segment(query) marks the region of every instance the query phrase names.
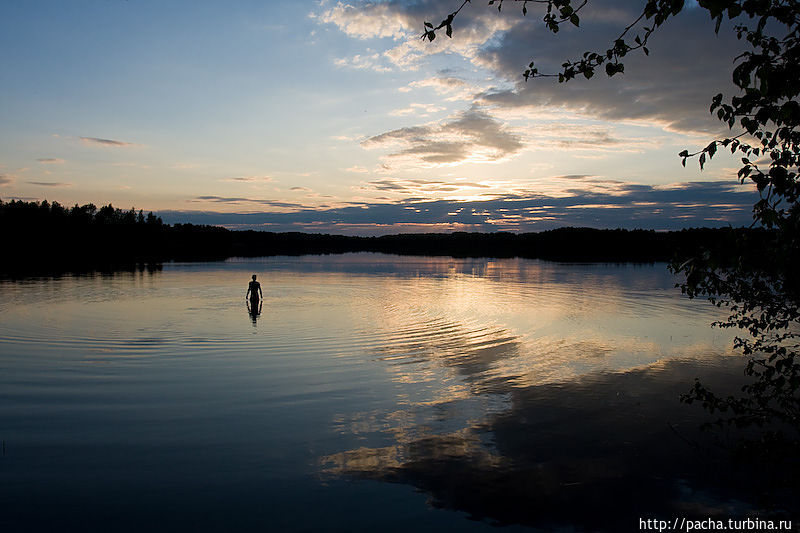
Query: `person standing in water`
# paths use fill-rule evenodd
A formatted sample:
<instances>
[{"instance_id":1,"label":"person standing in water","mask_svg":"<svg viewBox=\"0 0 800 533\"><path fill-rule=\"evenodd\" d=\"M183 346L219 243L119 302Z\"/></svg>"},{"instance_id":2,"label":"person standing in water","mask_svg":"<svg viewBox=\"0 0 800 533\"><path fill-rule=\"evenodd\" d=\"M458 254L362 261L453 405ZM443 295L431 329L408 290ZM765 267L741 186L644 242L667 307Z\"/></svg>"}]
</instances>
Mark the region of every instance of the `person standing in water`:
<instances>
[{"instance_id":1,"label":"person standing in water","mask_svg":"<svg viewBox=\"0 0 800 533\"><path fill-rule=\"evenodd\" d=\"M258 302L259 298L263 298L263 295L260 284L256 279L258 277L254 274L252 277L252 281L250 281L246 294L246 298Z\"/></svg>"}]
</instances>

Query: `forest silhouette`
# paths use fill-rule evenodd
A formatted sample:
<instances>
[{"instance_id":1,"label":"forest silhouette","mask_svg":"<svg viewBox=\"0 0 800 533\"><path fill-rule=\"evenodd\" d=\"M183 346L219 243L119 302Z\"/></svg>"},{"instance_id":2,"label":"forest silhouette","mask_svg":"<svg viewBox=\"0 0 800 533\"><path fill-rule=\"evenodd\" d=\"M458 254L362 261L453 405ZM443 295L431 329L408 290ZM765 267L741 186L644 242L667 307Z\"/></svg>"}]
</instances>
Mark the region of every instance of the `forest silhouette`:
<instances>
[{"instance_id":1,"label":"forest silhouette","mask_svg":"<svg viewBox=\"0 0 800 533\"><path fill-rule=\"evenodd\" d=\"M722 254L743 234L757 234L766 230L739 228L699 228L670 231L577 228L569 227L539 232L521 233L498 232L488 233L472 232L401 234L367 237L295 232L235 231L215 226L187 224L166 224L153 213L115 208L111 204L100 207L90 204L68 208L56 202L15 200L7 202L0 201L0 226L5 237L5 248L0 264L2 272L31 275L70 271L121 270L173 261L205 261L239 257L370 252L409 255L506 258L515 257L574 262L648 262L667 261L688 257L702 249L716 249Z\"/></svg>"}]
</instances>

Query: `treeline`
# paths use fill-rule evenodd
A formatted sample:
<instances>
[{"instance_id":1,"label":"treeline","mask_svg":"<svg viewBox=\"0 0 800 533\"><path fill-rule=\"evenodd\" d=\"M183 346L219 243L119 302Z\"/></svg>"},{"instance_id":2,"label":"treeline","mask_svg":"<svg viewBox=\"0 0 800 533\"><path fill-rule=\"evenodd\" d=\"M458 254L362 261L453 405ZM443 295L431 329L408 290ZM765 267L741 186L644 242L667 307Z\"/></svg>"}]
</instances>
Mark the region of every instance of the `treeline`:
<instances>
[{"instance_id":1,"label":"treeline","mask_svg":"<svg viewBox=\"0 0 800 533\"><path fill-rule=\"evenodd\" d=\"M289 232L233 231L214 226L183 224L168 225L152 213L114 208L111 204L98 208L92 204L67 208L57 202L0 201L0 225L3 237L3 250L0 269L7 272L34 273L51 271L120 269L139 264L156 264L173 260L182 261L219 260L234 256L256 256L377 252L408 255L445 255L457 257L519 257L566 261L635 262L666 261L692 255L702 248L734 249L731 243L744 232L758 234L761 230L729 229L696 229L667 232L647 230L601 230L586 228L566 228L534 233L503 233L400 234L375 237L365 237Z\"/></svg>"}]
</instances>

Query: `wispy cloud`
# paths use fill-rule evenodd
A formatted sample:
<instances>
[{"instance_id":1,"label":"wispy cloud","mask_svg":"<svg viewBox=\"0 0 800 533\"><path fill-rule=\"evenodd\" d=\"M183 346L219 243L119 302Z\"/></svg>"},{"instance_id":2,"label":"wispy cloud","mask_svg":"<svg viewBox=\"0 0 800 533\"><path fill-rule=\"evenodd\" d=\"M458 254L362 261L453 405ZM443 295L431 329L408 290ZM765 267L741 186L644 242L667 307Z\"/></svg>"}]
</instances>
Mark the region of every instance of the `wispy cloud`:
<instances>
[{"instance_id":1,"label":"wispy cloud","mask_svg":"<svg viewBox=\"0 0 800 533\"><path fill-rule=\"evenodd\" d=\"M358 173L368 173L369 169L366 168L358 165L353 166L345 169L345 171L349 172Z\"/></svg>"},{"instance_id":2,"label":"wispy cloud","mask_svg":"<svg viewBox=\"0 0 800 533\"><path fill-rule=\"evenodd\" d=\"M462 180L454 181L414 179L386 178L367 182L360 187L361 190L370 191L380 191L389 192L416 197L427 197L431 199L446 197L474 196L488 194L487 190L492 188L490 184L471 182Z\"/></svg>"},{"instance_id":3,"label":"wispy cloud","mask_svg":"<svg viewBox=\"0 0 800 533\"><path fill-rule=\"evenodd\" d=\"M197 196L189 202L207 202L227 204L254 204L273 207L295 209L301 209L305 207L301 204L296 203L264 199L259 199L240 197L223 197L211 195L204 196Z\"/></svg>"},{"instance_id":4,"label":"wispy cloud","mask_svg":"<svg viewBox=\"0 0 800 533\"><path fill-rule=\"evenodd\" d=\"M10 185L16 181L16 177L15 175L7 174L0 174L0 186L6 186Z\"/></svg>"},{"instance_id":5,"label":"wispy cloud","mask_svg":"<svg viewBox=\"0 0 800 533\"><path fill-rule=\"evenodd\" d=\"M40 163L45 164L61 164L65 163L65 159L55 158L39 158L36 160Z\"/></svg>"},{"instance_id":6,"label":"wispy cloud","mask_svg":"<svg viewBox=\"0 0 800 533\"><path fill-rule=\"evenodd\" d=\"M59 187L57 188L66 187L71 187L72 185L71 183L61 182L55 182L33 181L27 181L26 183L38 186L49 187Z\"/></svg>"},{"instance_id":7,"label":"wispy cloud","mask_svg":"<svg viewBox=\"0 0 800 533\"><path fill-rule=\"evenodd\" d=\"M233 182L243 182L247 183L268 182L273 181L273 177L266 175L255 175L253 176L244 176L224 178L220 181Z\"/></svg>"},{"instance_id":8,"label":"wispy cloud","mask_svg":"<svg viewBox=\"0 0 800 533\"><path fill-rule=\"evenodd\" d=\"M364 138L364 134L355 134L353 135L340 135L332 136L331 139L339 141L356 141L360 140Z\"/></svg>"},{"instance_id":9,"label":"wispy cloud","mask_svg":"<svg viewBox=\"0 0 800 533\"><path fill-rule=\"evenodd\" d=\"M420 103L412 103L407 107L394 110L388 113L391 116L397 116L412 115L422 117L426 117L433 113L441 111L446 108L432 104Z\"/></svg>"},{"instance_id":10,"label":"wispy cloud","mask_svg":"<svg viewBox=\"0 0 800 533\"><path fill-rule=\"evenodd\" d=\"M85 137L81 136L80 139L84 144L106 147L130 147L139 146L135 143L121 141L117 140L93 137Z\"/></svg>"},{"instance_id":11,"label":"wispy cloud","mask_svg":"<svg viewBox=\"0 0 800 533\"><path fill-rule=\"evenodd\" d=\"M464 80L454 77L433 77L414 81L405 86L398 89L401 92L409 92L414 89L430 87L434 89L436 93L443 94L450 93L461 89L467 84Z\"/></svg>"},{"instance_id":12,"label":"wispy cloud","mask_svg":"<svg viewBox=\"0 0 800 533\"><path fill-rule=\"evenodd\" d=\"M9 200L14 200L26 202L36 201L40 199L41 198L36 197L24 196L10 196L6 198Z\"/></svg>"},{"instance_id":13,"label":"wispy cloud","mask_svg":"<svg viewBox=\"0 0 800 533\"><path fill-rule=\"evenodd\" d=\"M344 67L362 70L371 70L377 72L388 72L392 70L386 63L381 54L373 53L374 54L364 55L358 54L348 58L338 58L334 60L334 64L339 67Z\"/></svg>"}]
</instances>

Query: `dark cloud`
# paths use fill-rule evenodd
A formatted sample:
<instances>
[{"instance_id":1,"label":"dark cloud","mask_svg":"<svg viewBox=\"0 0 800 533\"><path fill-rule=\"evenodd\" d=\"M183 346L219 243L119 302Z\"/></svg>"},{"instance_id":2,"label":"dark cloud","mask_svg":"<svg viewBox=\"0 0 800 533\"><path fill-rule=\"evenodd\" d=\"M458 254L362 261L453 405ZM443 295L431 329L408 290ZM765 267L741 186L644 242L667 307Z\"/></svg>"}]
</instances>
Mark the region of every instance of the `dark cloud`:
<instances>
[{"instance_id":1,"label":"dark cloud","mask_svg":"<svg viewBox=\"0 0 800 533\"><path fill-rule=\"evenodd\" d=\"M268 176L242 176L238 177L226 178L221 181L240 182L267 182L272 181L272 177Z\"/></svg>"},{"instance_id":2,"label":"dark cloud","mask_svg":"<svg viewBox=\"0 0 800 533\"><path fill-rule=\"evenodd\" d=\"M43 164L61 164L65 163L65 159L55 158L38 158L37 161Z\"/></svg>"},{"instance_id":3,"label":"dark cloud","mask_svg":"<svg viewBox=\"0 0 800 533\"><path fill-rule=\"evenodd\" d=\"M389 179L385 179L383 180L377 180L369 182L369 188L377 190L404 191L402 192L409 191L409 188L401 183L398 183L397 181Z\"/></svg>"},{"instance_id":4,"label":"dark cloud","mask_svg":"<svg viewBox=\"0 0 800 533\"><path fill-rule=\"evenodd\" d=\"M642 6L641 2L622 1L613 3L591 2L581 16L581 28L566 27L556 36L549 35L538 20L518 24L499 36L491 46L481 49L478 61L501 77L514 83L513 89L483 93L477 100L503 107L534 106L562 106L608 120L632 119L657 121L675 131L717 132L721 124L707 112L712 96L718 92L732 93L731 73L734 59L742 49L733 32L731 23L725 23L718 36L705 10L688 7L677 17L663 26L652 37L649 56L638 53L626 57L625 75L608 78L601 72L591 80L577 79L564 84L551 79L538 79L525 82L521 77L522 67L534 59L541 72L559 72L562 61L579 58L586 50L604 51L627 22L634 20Z\"/></svg>"},{"instance_id":5,"label":"dark cloud","mask_svg":"<svg viewBox=\"0 0 800 533\"><path fill-rule=\"evenodd\" d=\"M386 178L385 178L383 179L370 181L360 188L365 190L390 191L405 194L427 194L432 195L438 192L450 192L463 191L476 188L481 189L486 189L492 186L480 183L461 181L448 182L437 180Z\"/></svg>"},{"instance_id":6,"label":"dark cloud","mask_svg":"<svg viewBox=\"0 0 800 533\"><path fill-rule=\"evenodd\" d=\"M586 179L591 178L594 176L589 175L585 175L581 174L582 175L566 175L556 176L552 179L576 180L588 180Z\"/></svg>"},{"instance_id":7,"label":"dark cloud","mask_svg":"<svg viewBox=\"0 0 800 533\"><path fill-rule=\"evenodd\" d=\"M684 227L746 225L752 221L751 211L757 195L753 190L743 188L735 181L695 182L658 186L635 184L623 184L609 180L606 184L595 184L591 190L573 189L565 196L553 196L535 191L518 191L490 199L473 201L433 200L425 196L408 197L398 201L362 202L339 208L311 209L285 202L204 196L196 200L235 204L250 203L292 209L292 212L248 213L226 213L179 211L164 211L159 214L168 222L188 222L221 225L246 229L294 230L362 234L393 233L405 231L446 231L458 229L474 231L536 231L566 226L582 226L600 228L680 229Z\"/></svg>"},{"instance_id":8,"label":"dark cloud","mask_svg":"<svg viewBox=\"0 0 800 533\"><path fill-rule=\"evenodd\" d=\"M263 199L256 199L240 197L201 196L199 196L190 201L198 201L220 203L239 204L246 203L270 206L284 208L305 208L301 204L286 202Z\"/></svg>"},{"instance_id":9,"label":"dark cloud","mask_svg":"<svg viewBox=\"0 0 800 533\"><path fill-rule=\"evenodd\" d=\"M361 143L365 148L400 145L402 149L391 154L392 157L410 156L423 162L433 164L457 163L469 159L495 161L516 153L523 147L520 137L503 126L501 122L479 107L474 107L469 110L459 113L452 119L441 124L401 128L368 138Z\"/></svg>"},{"instance_id":10,"label":"dark cloud","mask_svg":"<svg viewBox=\"0 0 800 533\"><path fill-rule=\"evenodd\" d=\"M101 146L110 147L130 147L137 145L134 143L127 142L109 139L100 138L92 137L85 137L81 136L80 140L87 144L97 145Z\"/></svg>"},{"instance_id":11,"label":"dark cloud","mask_svg":"<svg viewBox=\"0 0 800 533\"><path fill-rule=\"evenodd\" d=\"M27 181L27 183L34 185L48 187L71 187L72 185L71 183L59 182L54 182L32 181Z\"/></svg>"},{"instance_id":12,"label":"dark cloud","mask_svg":"<svg viewBox=\"0 0 800 533\"><path fill-rule=\"evenodd\" d=\"M0 174L0 186L3 186L12 184L15 181L16 177L8 174Z\"/></svg>"}]
</instances>

